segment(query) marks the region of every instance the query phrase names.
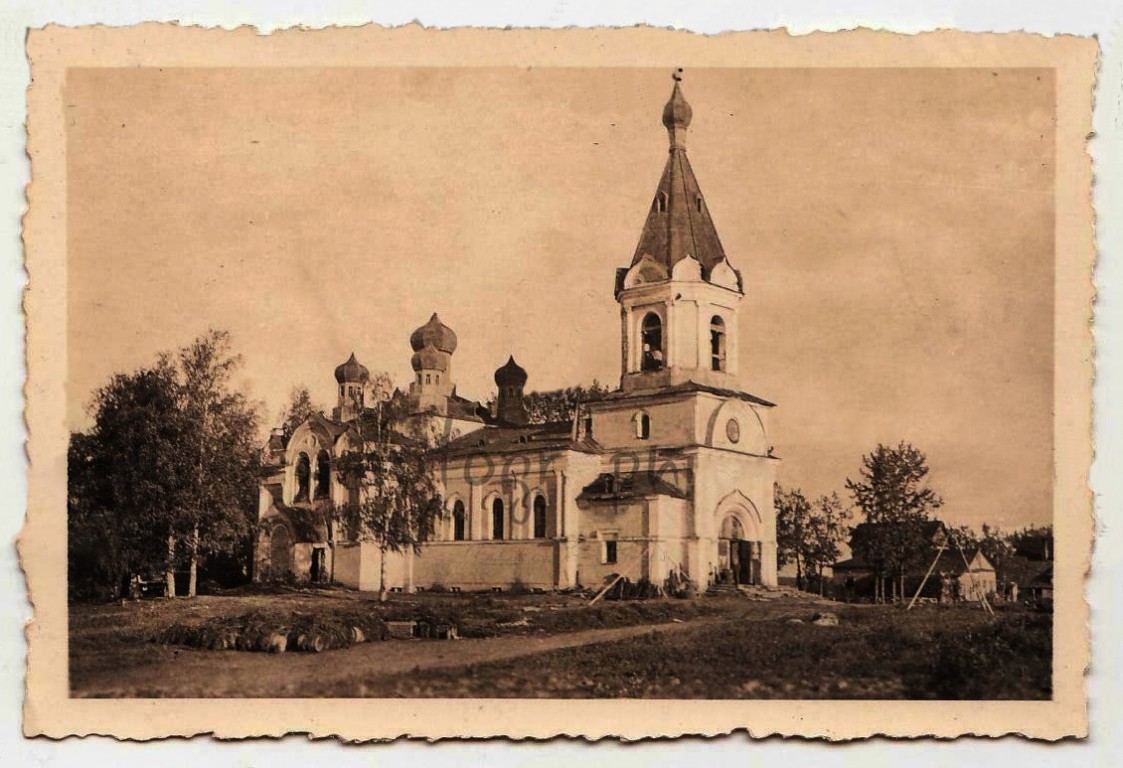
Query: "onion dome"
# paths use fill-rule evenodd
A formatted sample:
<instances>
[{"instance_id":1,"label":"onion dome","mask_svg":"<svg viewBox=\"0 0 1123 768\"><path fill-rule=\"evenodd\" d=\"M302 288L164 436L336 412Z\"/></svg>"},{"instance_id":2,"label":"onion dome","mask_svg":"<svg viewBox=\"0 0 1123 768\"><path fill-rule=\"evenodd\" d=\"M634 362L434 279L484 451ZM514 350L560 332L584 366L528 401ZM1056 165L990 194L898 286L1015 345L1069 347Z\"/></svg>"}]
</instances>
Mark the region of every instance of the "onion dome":
<instances>
[{"instance_id":1,"label":"onion dome","mask_svg":"<svg viewBox=\"0 0 1123 768\"><path fill-rule=\"evenodd\" d=\"M508 386L520 387L524 386L528 378L527 372L513 360L513 356L510 356L507 362L495 372L494 379L497 386L502 387L510 387Z\"/></svg>"},{"instance_id":2,"label":"onion dome","mask_svg":"<svg viewBox=\"0 0 1123 768\"><path fill-rule=\"evenodd\" d=\"M411 334L410 343L414 352L421 352L425 347L430 346L441 352L452 354L457 346L457 337L455 333L441 322L434 312L429 321Z\"/></svg>"},{"instance_id":3,"label":"onion dome","mask_svg":"<svg viewBox=\"0 0 1123 768\"><path fill-rule=\"evenodd\" d=\"M348 360L336 367L334 375L338 383L364 383L368 381L370 377L369 370L357 361L353 351Z\"/></svg>"},{"instance_id":4,"label":"onion dome","mask_svg":"<svg viewBox=\"0 0 1123 768\"><path fill-rule=\"evenodd\" d=\"M675 83L671 97L665 106L662 118L663 125L669 130L684 130L689 127L692 117L692 109L685 99L680 89L681 74L682 70L678 69L673 75Z\"/></svg>"},{"instance_id":5,"label":"onion dome","mask_svg":"<svg viewBox=\"0 0 1123 768\"><path fill-rule=\"evenodd\" d=\"M450 353L439 351L431 345L429 345L412 355L411 362L412 367L415 372L425 370L448 371Z\"/></svg>"}]
</instances>

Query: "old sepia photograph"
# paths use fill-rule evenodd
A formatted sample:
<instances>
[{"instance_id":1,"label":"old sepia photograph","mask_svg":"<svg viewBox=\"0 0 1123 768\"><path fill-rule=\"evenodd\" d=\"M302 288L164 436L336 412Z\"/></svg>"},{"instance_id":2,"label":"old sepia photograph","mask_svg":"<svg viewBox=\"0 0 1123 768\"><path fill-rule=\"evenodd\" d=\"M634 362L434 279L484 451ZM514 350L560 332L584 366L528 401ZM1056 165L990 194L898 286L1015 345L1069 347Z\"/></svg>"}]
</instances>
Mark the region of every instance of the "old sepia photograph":
<instances>
[{"instance_id":1,"label":"old sepia photograph","mask_svg":"<svg viewBox=\"0 0 1123 768\"><path fill-rule=\"evenodd\" d=\"M1054 571L1081 569L1088 541L1059 546L1057 400L1074 396L1056 370L1062 335L1082 318L1058 320L1059 263L1085 264L1057 233L1062 209L1058 69L1048 66L738 66L667 57L639 65L266 65L68 66L60 79L58 140L65 148L65 320L58 421L65 424L65 505L47 514L65 520L65 655L57 659L69 699L858 700L1053 702L1057 622L1084 609L1079 591L1054 594Z\"/></svg>"}]
</instances>

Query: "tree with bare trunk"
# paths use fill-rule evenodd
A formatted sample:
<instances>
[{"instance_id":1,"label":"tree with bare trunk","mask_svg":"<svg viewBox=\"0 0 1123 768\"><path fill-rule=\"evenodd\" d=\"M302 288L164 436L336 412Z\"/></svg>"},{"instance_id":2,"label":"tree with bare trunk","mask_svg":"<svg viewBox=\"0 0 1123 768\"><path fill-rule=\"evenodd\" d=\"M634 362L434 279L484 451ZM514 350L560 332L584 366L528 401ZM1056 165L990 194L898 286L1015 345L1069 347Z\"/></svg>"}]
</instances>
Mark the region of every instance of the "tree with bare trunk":
<instances>
[{"instance_id":1,"label":"tree with bare trunk","mask_svg":"<svg viewBox=\"0 0 1123 768\"><path fill-rule=\"evenodd\" d=\"M109 581L97 591L117 597L126 578L163 570L167 597L176 596L175 572L186 557L189 573L188 596L196 594L199 565L212 554L246 558L255 504L259 461L256 408L231 388L231 377L240 362L225 331L210 331L174 355L160 354L154 366L128 374L118 374L96 392L90 405L95 424L88 433L72 435L68 461L68 525L72 544L68 555L71 583Z\"/></svg>"},{"instance_id":2,"label":"tree with bare trunk","mask_svg":"<svg viewBox=\"0 0 1123 768\"><path fill-rule=\"evenodd\" d=\"M241 358L232 352L229 332L212 329L178 352L180 412L186 424L185 461L190 462L192 471L187 474L185 503L179 511L181 532L186 538L189 572L188 597L196 596L198 567L202 557L230 549L246 539L251 529L259 457L256 437L258 422L257 410L242 393L231 390L231 377L241 364Z\"/></svg>"},{"instance_id":3,"label":"tree with bare trunk","mask_svg":"<svg viewBox=\"0 0 1123 768\"><path fill-rule=\"evenodd\" d=\"M423 419L411 418L406 398L395 392L395 396L377 400L353 422L353 444L338 460L337 469L343 485L350 489L350 501L339 510L351 538L375 542L380 553L379 600L387 600L386 561L389 553L420 552L421 546L432 534L436 521L443 513L442 497L435 477L432 439L425 432Z\"/></svg>"}]
</instances>

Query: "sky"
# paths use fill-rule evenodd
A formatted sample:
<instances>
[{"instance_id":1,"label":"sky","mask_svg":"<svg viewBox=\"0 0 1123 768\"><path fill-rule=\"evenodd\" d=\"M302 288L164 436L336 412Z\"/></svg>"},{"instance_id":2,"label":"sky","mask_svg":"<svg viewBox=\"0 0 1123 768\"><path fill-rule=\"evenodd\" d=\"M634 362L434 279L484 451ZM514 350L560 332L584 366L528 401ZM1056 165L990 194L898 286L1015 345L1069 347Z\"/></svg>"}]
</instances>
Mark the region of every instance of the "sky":
<instances>
[{"instance_id":1,"label":"sky","mask_svg":"<svg viewBox=\"0 0 1123 768\"><path fill-rule=\"evenodd\" d=\"M667 136L659 120L673 82L665 69L457 68L72 69L66 83L68 158L68 418L71 429L86 428L90 395L115 372L136 369L213 327L228 329L245 362L237 381L275 422L294 386L306 385L325 408L335 404L333 369L351 353L404 386L411 380L409 334L435 311L460 337L451 372L461 394L483 400L494 390L493 371L513 353L536 390L619 379L619 309L613 298L614 269L630 264L667 153ZM1027 69L691 69L681 84L694 113L687 150L729 259L745 279L739 342L742 388L778 404L771 417L781 482L812 495L839 491L877 443L911 442L929 455L931 485L945 498L940 516L952 524L996 523L1006 529L1050 522L1052 505L1054 82L1050 71Z\"/></svg>"}]
</instances>

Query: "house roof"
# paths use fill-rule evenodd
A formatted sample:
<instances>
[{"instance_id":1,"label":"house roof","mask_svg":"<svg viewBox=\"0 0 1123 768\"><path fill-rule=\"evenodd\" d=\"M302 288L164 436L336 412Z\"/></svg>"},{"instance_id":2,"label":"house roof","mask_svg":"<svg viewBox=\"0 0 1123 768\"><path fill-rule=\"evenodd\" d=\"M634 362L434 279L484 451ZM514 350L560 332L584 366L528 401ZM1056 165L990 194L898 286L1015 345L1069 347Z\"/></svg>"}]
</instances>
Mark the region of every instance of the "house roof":
<instances>
[{"instance_id":1,"label":"house roof","mask_svg":"<svg viewBox=\"0 0 1123 768\"><path fill-rule=\"evenodd\" d=\"M1053 565L1051 564L1039 573L1029 582L1030 586L1044 587L1053 585Z\"/></svg>"},{"instance_id":2,"label":"house roof","mask_svg":"<svg viewBox=\"0 0 1123 768\"><path fill-rule=\"evenodd\" d=\"M708 280L712 269L727 258L686 152L685 135L692 119L692 111L685 99L677 76L671 97L664 109L663 122L669 134L670 151L632 261L633 267L647 255L661 264L669 274L676 263L690 255L702 265L703 278Z\"/></svg>"},{"instance_id":3,"label":"house roof","mask_svg":"<svg viewBox=\"0 0 1123 768\"><path fill-rule=\"evenodd\" d=\"M520 426L487 426L451 441L436 452L449 457L513 452L531 450L571 450L594 454L601 450L599 444L590 438L573 439L572 421Z\"/></svg>"},{"instance_id":4,"label":"house roof","mask_svg":"<svg viewBox=\"0 0 1123 768\"><path fill-rule=\"evenodd\" d=\"M662 495L682 499L691 498L691 491L681 488L654 471L613 474L609 473L602 473L591 483L583 488L581 494L577 497L579 501L596 502L648 497Z\"/></svg>"},{"instance_id":5,"label":"house roof","mask_svg":"<svg viewBox=\"0 0 1123 768\"><path fill-rule=\"evenodd\" d=\"M472 401L457 395L454 391L447 401L447 415L452 418L481 422L488 422L490 414L486 407L476 401Z\"/></svg>"},{"instance_id":6,"label":"house roof","mask_svg":"<svg viewBox=\"0 0 1123 768\"><path fill-rule=\"evenodd\" d=\"M1051 567L1050 562L1027 557L1020 555L1012 555L1004 559L1000 568L1001 576L1004 582L1013 582L1024 588L1032 584L1035 578Z\"/></svg>"},{"instance_id":7,"label":"house roof","mask_svg":"<svg viewBox=\"0 0 1123 768\"><path fill-rule=\"evenodd\" d=\"M589 402L592 404L597 402L612 401L686 393L702 392L717 395L722 397L739 399L752 403L768 407L775 407L774 403L744 391L716 387L699 383L691 380L679 384L647 390L637 390L626 392L622 390L617 390L605 395L599 400Z\"/></svg>"}]
</instances>

